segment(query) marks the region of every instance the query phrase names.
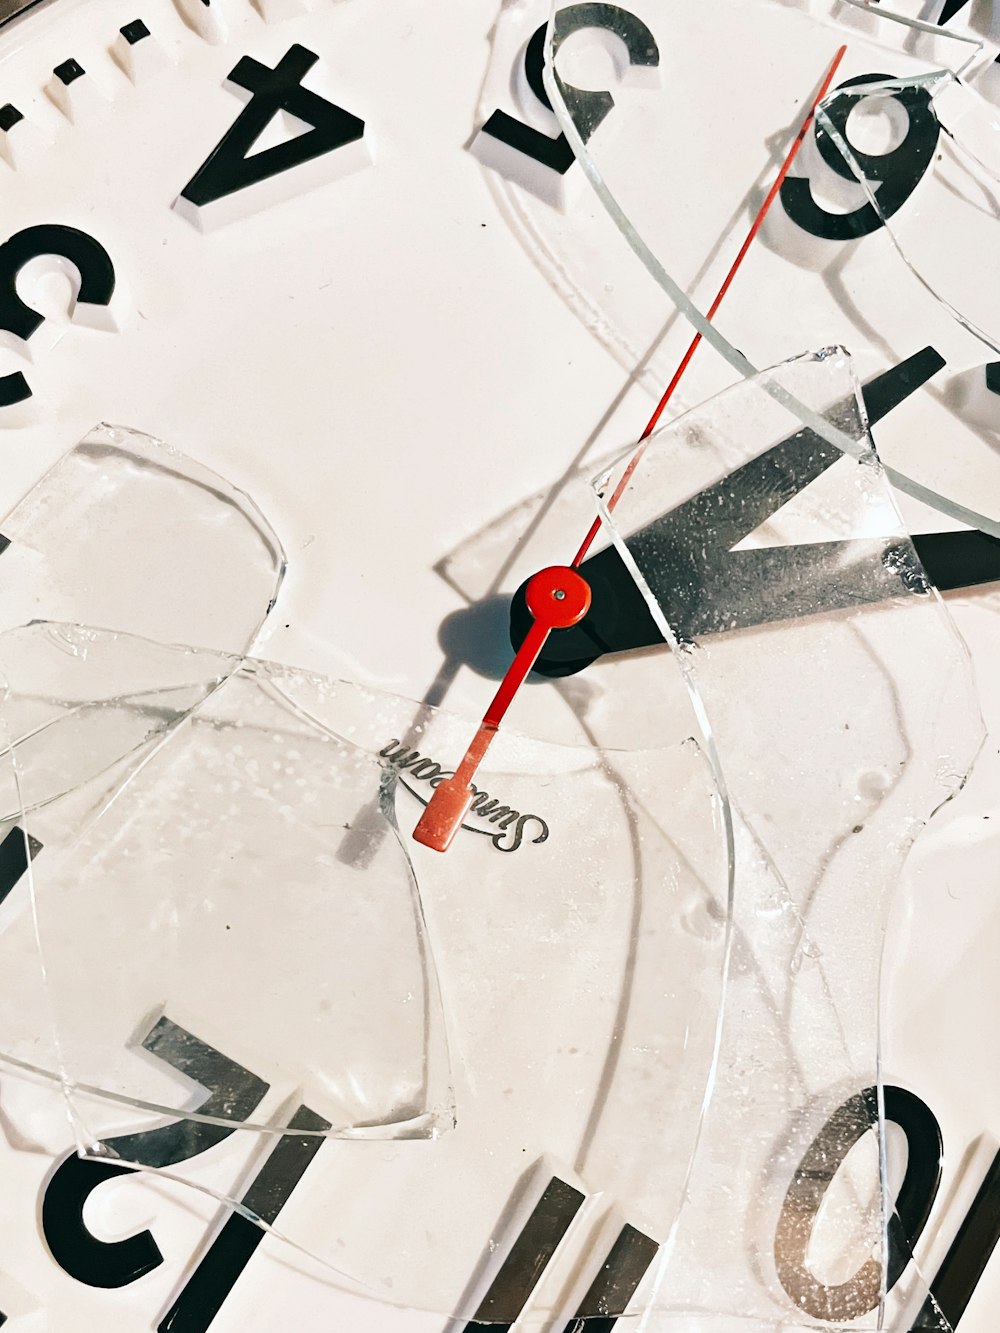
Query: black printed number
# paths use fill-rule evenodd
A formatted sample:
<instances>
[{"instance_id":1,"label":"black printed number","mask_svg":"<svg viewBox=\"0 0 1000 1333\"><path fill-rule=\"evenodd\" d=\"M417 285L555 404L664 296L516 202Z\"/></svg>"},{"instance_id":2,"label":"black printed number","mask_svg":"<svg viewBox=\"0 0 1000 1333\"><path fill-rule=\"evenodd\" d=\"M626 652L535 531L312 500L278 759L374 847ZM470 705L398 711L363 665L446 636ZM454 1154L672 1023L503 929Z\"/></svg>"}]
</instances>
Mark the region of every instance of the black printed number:
<instances>
[{"instance_id":1,"label":"black printed number","mask_svg":"<svg viewBox=\"0 0 1000 1333\"><path fill-rule=\"evenodd\" d=\"M931 108L930 95L924 88L908 88L874 95L891 99L904 108L908 121L905 137L893 150L883 154L866 153L852 145L846 127L851 111L867 96L863 93L845 94L831 103L826 113L838 133L843 136L878 201L878 210L869 202L848 213L830 213L816 202L808 178L787 176L781 187L780 197L788 217L801 228L819 238L844 242L874 233L906 202L932 161L939 134L939 124ZM818 123L814 130L816 145L825 163L842 178L853 182L857 179L826 129ZM891 79L887 74L865 74L843 82L840 89Z\"/></svg>"},{"instance_id":2,"label":"black printed number","mask_svg":"<svg viewBox=\"0 0 1000 1333\"><path fill-rule=\"evenodd\" d=\"M801 1160L784 1200L774 1240L774 1254L779 1281L796 1305L812 1317L840 1325L878 1307L882 1292L881 1265L869 1259L847 1283L829 1287L818 1281L808 1268L807 1253L812 1229L830 1185L854 1144L878 1123L877 1091L871 1086L842 1103L829 1118ZM906 1168L888 1224L888 1248L885 1290L892 1290L911 1261L915 1247L929 1219L941 1186L943 1142L939 1123L927 1104L914 1094L895 1086L883 1087L885 1119L901 1127L908 1143ZM928 1295L910 1327L910 1333L939 1333L942 1328L957 1329L1000 1240L1000 1151L991 1162L972 1203L930 1285Z\"/></svg>"},{"instance_id":3,"label":"black printed number","mask_svg":"<svg viewBox=\"0 0 1000 1333\"><path fill-rule=\"evenodd\" d=\"M110 256L97 239L84 232L64 225L42 224L19 231L0 247L0 329L26 341L42 326L44 317L25 303L16 292L17 277L30 260L47 256L66 261L76 269L79 277L77 304L108 307L115 289L115 272ZM0 407L10 406L32 397L32 391L23 374L16 372L0 377Z\"/></svg>"},{"instance_id":4,"label":"black printed number","mask_svg":"<svg viewBox=\"0 0 1000 1333\"><path fill-rule=\"evenodd\" d=\"M229 1137L240 1122L249 1118L268 1090L268 1083L167 1018L162 1016L142 1041L141 1047L207 1090L197 1109L201 1115L228 1122L217 1124L181 1119L145 1132L111 1138L107 1144L123 1161L115 1162L69 1156L59 1165L46 1186L42 1204L42 1231L53 1258L70 1276L91 1287L118 1288L131 1284L163 1263L163 1255L148 1229L111 1243L97 1238L87 1228L83 1213L92 1192L108 1180L135 1172L127 1162L163 1169L202 1154ZM159 1326L161 1333L205 1333L264 1235L248 1216L232 1213ZM289 1127L310 1133L277 1135L272 1150L241 1198L243 1208L271 1225L324 1142L322 1134L331 1125L302 1105L289 1120Z\"/></svg>"},{"instance_id":5,"label":"black printed number","mask_svg":"<svg viewBox=\"0 0 1000 1333\"><path fill-rule=\"evenodd\" d=\"M553 57L570 34L588 28L601 29L615 34L625 44L630 65L656 67L659 63L659 53L654 37L646 25L635 15L617 6L603 3L583 3L570 6L558 12L553 40ZM552 137L530 126L501 110L495 110L479 132L498 141L562 176L572 164L574 155L564 134ZM614 99L609 91L580 90L559 80L564 100L583 141L588 140L614 107ZM524 61L525 75L534 94L547 110L552 109L543 81L544 47L547 24L542 24L534 33L526 47Z\"/></svg>"},{"instance_id":6,"label":"black printed number","mask_svg":"<svg viewBox=\"0 0 1000 1333\"><path fill-rule=\"evenodd\" d=\"M880 1301L882 1275L881 1264L870 1258L850 1280L838 1286L827 1286L814 1277L806 1263L813 1225L830 1185L854 1144L878 1124L877 1091L873 1086L848 1099L831 1115L801 1161L785 1196L774 1239L774 1255L779 1281L798 1308L817 1319L834 1322L853 1320L875 1308ZM924 1101L904 1089L887 1085L883 1089L885 1118L903 1129L908 1145L907 1165L889 1225L887 1289L891 1290L908 1264L913 1247L925 1227L940 1186L942 1142L938 1121Z\"/></svg>"},{"instance_id":7,"label":"black printed number","mask_svg":"<svg viewBox=\"0 0 1000 1333\"><path fill-rule=\"evenodd\" d=\"M207 1089L208 1096L197 1107L202 1115L232 1118L233 1128L188 1120L173 1121L152 1131L114 1138L107 1144L124 1160L162 1169L199 1155L228 1137L239 1120L248 1118L268 1089L268 1084L163 1016L142 1041L142 1048ZM94 1287L117 1288L133 1282L164 1262L151 1232L145 1231L116 1242L101 1242L89 1232L82 1217L90 1194L108 1179L134 1172L133 1166L72 1156L60 1163L46 1187L42 1205L42 1230L52 1256L66 1272L81 1282Z\"/></svg>"},{"instance_id":8,"label":"black printed number","mask_svg":"<svg viewBox=\"0 0 1000 1333\"><path fill-rule=\"evenodd\" d=\"M180 194L181 198L198 209L363 138L365 122L302 86L301 79L320 58L313 52L295 43L273 69L249 57L243 57L228 76L230 82L251 93L248 104ZM255 143L277 113L283 110L312 126L308 132L255 153L250 153Z\"/></svg>"}]
</instances>

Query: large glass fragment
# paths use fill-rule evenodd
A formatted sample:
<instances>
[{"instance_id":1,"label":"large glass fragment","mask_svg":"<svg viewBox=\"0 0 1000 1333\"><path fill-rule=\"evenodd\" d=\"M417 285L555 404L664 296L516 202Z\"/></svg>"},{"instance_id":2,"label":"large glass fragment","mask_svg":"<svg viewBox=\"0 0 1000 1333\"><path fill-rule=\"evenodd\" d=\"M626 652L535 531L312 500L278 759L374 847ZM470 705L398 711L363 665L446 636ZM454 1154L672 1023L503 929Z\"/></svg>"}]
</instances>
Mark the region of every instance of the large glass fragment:
<instances>
[{"instance_id":1,"label":"large glass fragment","mask_svg":"<svg viewBox=\"0 0 1000 1333\"><path fill-rule=\"evenodd\" d=\"M51 468L0 524L3 589L0 614L7 628L39 618L88 624L143 635L168 643L191 643L235 654L251 646L280 589L286 561L278 538L251 498L166 442L127 428L101 424Z\"/></svg>"},{"instance_id":2,"label":"large glass fragment","mask_svg":"<svg viewBox=\"0 0 1000 1333\"><path fill-rule=\"evenodd\" d=\"M649 140L641 174L672 220L670 260L694 265L676 274L688 291L693 273L708 292L714 265L725 273L724 238L738 225L745 198L741 189L762 184L777 148L768 147L787 122L790 108L803 101L842 39L880 67L892 62L911 35L880 8L860 19L838 3L796 7L777 4L725 5L716 13L732 39L721 45L694 9L681 8L667 16L654 4L621 5L560 5L556 37L562 86L571 90L573 114L587 145L614 144L633 153L641 130L660 127L635 121L650 108L669 102L673 120L670 141ZM496 21L472 151L489 169L486 177L530 255L591 330L619 354L626 369L663 385L689 332L666 308L650 300L647 280L617 241L615 227L589 195L569 137L562 133L544 78L544 30L551 11L547 0L502 7ZM907 69L963 69L977 45L940 29L916 32ZM764 52L768 68L747 67L745 51ZM729 114L735 98L740 116ZM761 182L751 166L758 159Z\"/></svg>"},{"instance_id":3,"label":"large glass fragment","mask_svg":"<svg viewBox=\"0 0 1000 1333\"><path fill-rule=\"evenodd\" d=\"M579 485L583 472L579 469L499 516L448 554L438 566L443 577L473 605L455 614L442 626L441 644L452 657L471 664L477 672L498 678L509 663L511 632L518 621L519 590L535 570L564 562L591 524L592 493ZM545 675L557 675L564 702L585 713L587 728L599 744L641 745L634 729L637 722L648 739L651 719L631 706L635 687L641 688L641 665L634 660L637 650L663 641L613 549L589 556L581 571L591 584L595 602L583 625L551 637L537 665ZM941 365L934 351L925 348L897 366L866 379L861 393L870 424L878 423L879 436L898 411L910 416L913 396ZM979 534L922 535L913 540L933 584L952 588L980 576L979 560L991 559L982 572L1000 569L989 539ZM739 588L730 589L742 624L762 623L775 617L774 597L761 596L755 582L767 575L766 556L745 555L741 568ZM551 692L539 687L538 676L531 676L515 705L519 727L530 730L543 718L551 728ZM785 615L811 614L815 609L816 591L782 608ZM827 609L839 607L840 592L827 582ZM572 674L551 671L557 662L572 664ZM617 476L613 457L604 463L612 480Z\"/></svg>"},{"instance_id":4,"label":"large glass fragment","mask_svg":"<svg viewBox=\"0 0 1000 1333\"><path fill-rule=\"evenodd\" d=\"M906 1118L895 1091L881 1086L878 1037L879 971L886 914L905 854L926 819L961 788L983 736L967 655L900 524L885 477L868 440L850 362L839 349L831 349L770 371L768 376L856 440L860 456L845 456L807 429L758 381L746 381L657 433L613 513L600 501L608 528L673 653L666 688L679 664L717 768L733 838L733 954L715 1083L672 1247L658 1269L649 1329L686 1330L697 1311L718 1329L782 1322L909 1330L901 1308L914 1294L901 1277L920 1218L891 1214L901 1184L879 1134L883 1121ZM766 601L772 614L747 627L741 614L748 598Z\"/></svg>"},{"instance_id":5,"label":"large glass fragment","mask_svg":"<svg viewBox=\"0 0 1000 1333\"><path fill-rule=\"evenodd\" d=\"M8 1058L60 1073L71 1096L75 1084L184 1116L177 1072L210 1090L187 1105L216 1126L254 1121L264 1091L307 1094L330 1134L427 1135L451 1123L452 1104L437 984L415 884L404 849L382 816L345 852L345 831L362 795L378 794L385 775L376 756L331 733L321 721L323 685L298 681L294 705L282 693L283 672L204 650L169 647L107 631L37 623L0 639L7 748L3 778L4 831L21 872L6 885L2 947L10 981L0 1013L0 1047ZM218 1087L204 1072L222 1064L230 1071Z\"/></svg>"},{"instance_id":6,"label":"large glass fragment","mask_svg":"<svg viewBox=\"0 0 1000 1333\"><path fill-rule=\"evenodd\" d=\"M949 71L939 71L916 78L873 80L855 90L836 93L823 100L817 112L817 146L830 170L862 192L858 205L869 226L884 226L917 279L993 351L1000 351L1000 273L991 259L1000 229L1000 112ZM909 121L909 137L920 142L909 146L905 137L895 154L906 148L914 187L904 190L885 169L886 153L866 154L847 132L852 118L890 125L894 119Z\"/></svg>"},{"instance_id":7,"label":"large glass fragment","mask_svg":"<svg viewBox=\"0 0 1000 1333\"><path fill-rule=\"evenodd\" d=\"M646 310L646 336L629 342L644 353L658 336L648 321L664 319L653 282L685 318L673 321L656 343L656 382L665 384L696 329L722 357L696 356L682 383L681 406L718 391L734 370L746 376L819 343L875 346L862 374L900 362L922 345L933 345L950 368L962 371L983 361L982 343L903 265L882 221L851 174L831 171L815 122L711 326L702 315L715 297L841 43L845 48L834 79L839 87L884 78L919 80L930 71L961 70L969 45L930 25L907 26L841 5L831 12L785 5L731 5L725 19L732 38L721 46L695 9L671 14L668 35L655 5L637 4L634 18L657 37L659 86L615 82L614 109L595 125L593 107L593 68L576 73L596 28L609 37L589 6L555 6L548 36L558 72L546 65L541 79L558 124L608 220L621 233L616 244L589 251L579 267L599 299ZM1000 534L1000 465L949 399L948 370L922 397L924 432L910 433L893 458L893 484L961 520ZM931 149L925 105L920 99L898 101L888 124L859 126L872 172L901 207L920 189ZM568 270L585 248L576 238L577 212L567 216L560 258ZM619 73L627 67L628 38L616 30L602 46L613 47ZM975 489L961 483L965 454L978 465ZM942 451L960 460L944 477L938 464ZM761 304L781 310L781 320L760 320ZM825 428L799 403L799 418L821 432ZM618 281L619 264L631 274L630 282ZM628 324L626 314L609 316L611 324ZM641 299L642 274L653 283Z\"/></svg>"},{"instance_id":8,"label":"large glass fragment","mask_svg":"<svg viewBox=\"0 0 1000 1333\"><path fill-rule=\"evenodd\" d=\"M923 1101L945 1147L935 1216L917 1248L921 1264L952 1327L989 1327L995 1305L995 1245L1000 1234L997 1205L1000 1194L1000 1157L993 1113L1000 1091L1000 1071L994 1059L993 1017L999 998L995 957L1000 944L1000 917L996 872L1000 842L996 796L1000 779L1000 691L988 673L980 673L979 683L988 740L960 799L941 812L928 836L920 840L908 862L905 888L894 908L884 970L882 1053L886 1082L903 1085ZM994 592L956 606L953 614L975 662L990 662L1000 650L1000 598ZM922 1327L915 1310L914 1327Z\"/></svg>"},{"instance_id":9,"label":"large glass fragment","mask_svg":"<svg viewBox=\"0 0 1000 1333\"><path fill-rule=\"evenodd\" d=\"M393 822L409 829L470 722L399 699L280 668L76 627L36 625L0 639L11 760L21 793L17 827L36 841L28 872L8 897L2 945L20 1000L0 1012L3 1051L10 1057L62 1071L88 1159L160 1170L227 1199L338 1274L400 1305L503 1322L522 1309L559 1311L609 1236L606 1209L613 1200L629 1227L628 1268L638 1286L675 1221L713 1072L730 942L725 845L711 773L693 741L619 753L501 735L480 778L480 795L448 858L415 848L413 865L424 886L419 905ZM307 1177L286 1220L244 1190L247 1127L289 1139L325 1137L322 1169ZM110 802L101 746L79 737L80 700L118 735L129 712L159 731ZM535 1226L541 1245L561 1252L539 1287L517 1258L520 1231ZM32 905L55 1033L33 999ZM439 975L454 1066L456 1128L448 1093L434 979ZM81 983L109 956L115 967L96 993ZM78 785L64 797L63 762L73 754ZM363 827L354 818L381 790L381 804ZM377 1139L426 1135L422 1145L380 1144ZM120 1099L93 1100L95 1085Z\"/></svg>"},{"instance_id":10,"label":"large glass fragment","mask_svg":"<svg viewBox=\"0 0 1000 1333\"><path fill-rule=\"evenodd\" d=\"M272 1166L285 1191L243 1186L247 1135L238 1128L225 1141L155 1137L162 1122L136 1108L83 1107L94 1152L167 1172L239 1205L226 1228L263 1225L320 1260L370 1317L372 1300L533 1329L623 1313L651 1333L878 1325L885 1265L895 1282L881 1326L906 1333L893 1301L926 1302L926 1285L908 1257L913 1211L890 1218L875 1132L907 1107L877 1076L877 971L885 911L904 852L923 820L962 783L980 736L963 651L900 529L873 454L847 459L810 434L760 386L749 382L659 434L615 515L617 549L653 583L685 634L681 651L643 654L623 691L633 716L654 722L688 677L708 753L717 752L714 783L692 743L640 753L551 746L501 733L482 777L484 797L446 858L414 848L456 1059L457 1129L425 1144L325 1141L316 1172ZM408 702L259 665L282 702L386 762L399 822L406 830L449 757L461 752L470 723ZM855 388L846 359L835 350L770 374L866 449ZM146 1054L167 1064L218 1058L218 1043L165 1014L150 1028ZM260 1123L322 1136L326 1110L296 1092L255 1112ZM729 629L725 610L759 588L770 587L772 616L764 626ZM229 1084L247 1099L266 1076L244 1051ZM211 1247L176 1302L195 1300ZM337 856L351 858L365 830L346 829ZM900 1173L887 1143L887 1194L894 1199ZM34 861L41 917L43 848Z\"/></svg>"}]
</instances>

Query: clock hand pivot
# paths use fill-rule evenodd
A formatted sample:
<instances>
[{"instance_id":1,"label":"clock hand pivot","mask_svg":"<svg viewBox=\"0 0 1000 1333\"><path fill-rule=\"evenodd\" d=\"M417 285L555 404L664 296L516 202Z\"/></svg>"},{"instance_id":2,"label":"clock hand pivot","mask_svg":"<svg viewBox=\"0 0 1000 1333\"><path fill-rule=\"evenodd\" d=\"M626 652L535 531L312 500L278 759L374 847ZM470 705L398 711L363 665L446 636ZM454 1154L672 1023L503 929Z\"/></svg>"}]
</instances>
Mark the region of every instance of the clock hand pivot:
<instances>
[{"instance_id":1,"label":"clock hand pivot","mask_svg":"<svg viewBox=\"0 0 1000 1333\"><path fill-rule=\"evenodd\" d=\"M532 625L494 697L474 738L453 776L439 782L413 833L415 840L438 851L447 849L468 813L476 794L472 780L515 693L534 664L552 630L571 627L585 617L591 605L591 589L585 579L569 566L549 566L532 576L525 589L527 606L534 619Z\"/></svg>"},{"instance_id":2,"label":"clock hand pivot","mask_svg":"<svg viewBox=\"0 0 1000 1333\"><path fill-rule=\"evenodd\" d=\"M591 599L590 586L575 570L582 563L601 528L601 517L596 518L569 567L551 566L534 575L526 587L526 602L534 620L453 777L438 784L412 835L417 842L442 852L447 849L476 798L471 782L518 688L540 656L552 629L574 626L586 615ZM847 48L840 46L775 179L758 212L706 316L712 321L781 187L813 121L818 104L826 95ZM695 335L640 438L638 446L605 507L614 510L644 453L646 439L652 434L701 340L701 332Z\"/></svg>"}]
</instances>

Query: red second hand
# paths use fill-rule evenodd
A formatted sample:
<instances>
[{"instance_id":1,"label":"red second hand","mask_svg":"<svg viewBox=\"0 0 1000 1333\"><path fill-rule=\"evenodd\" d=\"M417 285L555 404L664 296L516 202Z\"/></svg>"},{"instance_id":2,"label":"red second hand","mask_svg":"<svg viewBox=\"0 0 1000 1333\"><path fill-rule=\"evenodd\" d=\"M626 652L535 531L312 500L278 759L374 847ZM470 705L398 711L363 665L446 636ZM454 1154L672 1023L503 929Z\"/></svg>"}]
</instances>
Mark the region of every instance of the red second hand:
<instances>
[{"instance_id":1,"label":"red second hand","mask_svg":"<svg viewBox=\"0 0 1000 1333\"><path fill-rule=\"evenodd\" d=\"M453 777L440 781L414 829L413 839L437 851L446 851L467 815L475 796L471 783L515 695L541 653L552 630L577 624L587 613L591 598L590 587L577 571L601 528L601 517L595 519L569 567L552 566L534 575L526 586L526 599L533 621ZM847 48L840 46L788 152L705 318L713 319L779 191L814 119L816 108L829 89ZM675 391L703 337L700 332L694 336L639 439L639 445L607 503L609 512L616 507L644 452L646 442Z\"/></svg>"}]
</instances>

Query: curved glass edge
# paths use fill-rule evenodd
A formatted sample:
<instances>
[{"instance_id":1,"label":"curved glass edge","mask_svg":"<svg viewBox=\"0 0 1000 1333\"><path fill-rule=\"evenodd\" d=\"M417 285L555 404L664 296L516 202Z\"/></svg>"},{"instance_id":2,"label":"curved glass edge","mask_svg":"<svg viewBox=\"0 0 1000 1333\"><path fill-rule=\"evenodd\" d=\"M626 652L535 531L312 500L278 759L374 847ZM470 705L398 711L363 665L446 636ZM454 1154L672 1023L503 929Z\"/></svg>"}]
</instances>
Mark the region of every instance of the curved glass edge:
<instances>
[{"instance_id":1,"label":"curved glass edge","mask_svg":"<svg viewBox=\"0 0 1000 1333\"><path fill-rule=\"evenodd\" d=\"M860 462L828 455L798 506L757 512L769 483L786 485L797 455L809 454L808 431L787 438L787 423L773 421L765 385L745 382L658 431L617 507L609 502L605 475L593 483L604 524L682 668L713 764L725 765L736 786L730 804L731 825L742 826L764 859L797 923L775 957L759 947L763 940L755 901L753 857L737 845L731 876L737 955L743 977L752 962L781 1004L791 1064L762 1087L801 1085L807 1095L787 1143L771 1163L781 1173L811 1140L798 1167L812 1183L800 1199L791 1187L779 1213L772 1263L781 1287L806 1313L825 1322L855 1319L867 1312L882 1328L907 1329L914 1284L926 1314L936 1308L889 1193L885 1149L886 1091L882 1088L875 1016L884 914L882 903L922 825L962 788L984 740L967 651L928 581L894 508L867 431L848 361L829 352L769 370L817 411L831 411L861 452ZM738 1123L745 1144L752 1143L754 1107L748 1099L746 1046L766 1030L766 1005L759 1032L731 1017L756 1012L752 988L731 985L719 1081L700 1139L705 1159L694 1168L687 1219L681 1216L672 1254L663 1257L653 1298L653 1327L683 1327L678 1307L724 1303L718 1318L782 1318L764 1283L755 1297L738 1274L739 1237L724 1247L698 1286L708 1235L718 1238L725 1222L708 1200ZM861 577L869 561L871 585L831 607L828 587L818 582L813 621L701 640L705 601L726 591L708 572L719 545L738 563L738 551L760 551L780 567L781 545L791 584L807 586L825 557L837 563L839 584ZM831 1287L815 1276L806 1255L819 1205L836 1182L846 1151L876 1128L881 1149L870 1165L879 1186L871 1222L880 1259ZM858 759L834 760L831 728L854 687L863 714L861 761L870 767L863 815L841 805L840 785ZM826 681L813 719L788 695L790 719L782 719L775 681ZM837 919L847 912L852 936L868 921L873 932L864 954L837 936ZM851 1073L870 1084L870 1105L852 1112ZM831 849L812 862L807 846L826 819ZM775 718L773 737L755 728L754 715ZM889 1296L905 1267L914 1275L910 1288ZM806 776L830 791L813 803ZM796 804L810 811L804 842ZM911 617L904 643L895 642L909 606ZM731 547L760 530L760 545ZM778 776L783 763L795 780L790 788ZM879 828L884 842L860 846ZM847 647L839 664L834 645Z\"/></svg>"},{"instance_id":2,"label":"curved glass edge","mask_svg":"<svg viewBox=\"0 0 1000 1333\"><path fill-rule=\"evenodd\" d=\"M264 514L249 495L165 441L128 427L100 424L56 462L0 522L6 589L0 611L9 627L43 615L48 619L95 625L146 636L162 642L196 643L234 654L250 650L281 590L287 563L281 543Z\"/></svg>"},{"instance_id":3,"label":"curved glass edge","mask_svg":"<svg viewBox=\"0 0 1000 1333\"><path fill-rule=\"evenodd\" d=\"M856 456L856 444L850 437L791 395L718 332L706 315L692 302L633 223L605 181L599 162L588 148L566 98L565 87L555 70L553 52L558 39L559 14L563 7L560 0L553 0L544 46L543 82L557 121L596 196L626 242L656 284L702 339L709 344L742 379L753 379L804 424L849 456ZM969 523L1000 539L1000 515L978 512L926 487L916 479L896 469L887 474L897 489L963 523ZM941 36L954 37L946 30L940 29Z\"/></svg>"}]
</instances>

